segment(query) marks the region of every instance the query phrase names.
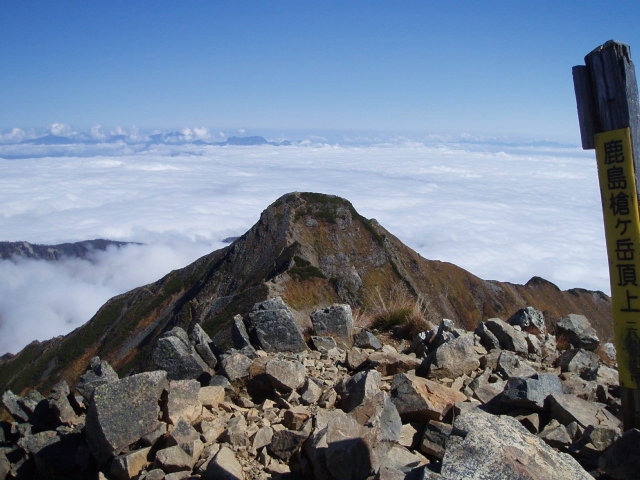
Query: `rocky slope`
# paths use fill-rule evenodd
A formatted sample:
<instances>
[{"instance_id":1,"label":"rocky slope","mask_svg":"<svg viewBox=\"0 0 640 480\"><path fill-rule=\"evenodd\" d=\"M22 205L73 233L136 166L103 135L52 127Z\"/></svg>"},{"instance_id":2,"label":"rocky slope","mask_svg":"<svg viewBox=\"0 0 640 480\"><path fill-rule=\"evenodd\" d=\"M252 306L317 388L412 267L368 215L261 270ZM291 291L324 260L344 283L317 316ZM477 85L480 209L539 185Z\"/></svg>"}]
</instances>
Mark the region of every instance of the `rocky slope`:
<instances>
[{"instance_id":1,"label":"rocky slope","mask_svg":"<svg viewBox=\"0 0 640 480\"><path fill-rule=\"evenodd\" d=\"M569 314L557 323L554 334L547 330L542 312L529 307L516 312L506 321L496 318L483 322L472 332L454 327L450 320L443 320L438 327L421 333L408 344L355 327L350 305L336 304L311 312L312 335L308 347L289 307L278 297L254 305L249 314L233 318L232 347L215 356L216 345L197 324L188 332L176 326L153 343L154 370L120 378L108 363L95 356L73 390L64 381L56 385L46 399L35 391L21 397L8 390L1 398L14 419L0 423L0 479L47 479L160 480L203 479L254 480L305 478L315 480L411 480L553 480L636 480L640 431L631 429L621 436L615 350L601 342L585 316Z\"/></svg>"},{"instance_id":2,"label":"rocky slope","mask_svg":"<svg viewBox=\"0 0 640 480\"><path fill-rule=\"evenodd\" d=\"M246 314L256 302L279 295L292 307L296 319L303 328L309 326L308 316L311 309L336 302L348 303L362 312L375 310L382 304L391 304L402 296L421 299L431 320L452 319L458 327L473 328L486 319L507 314L529 304L543 311L549 324L570 312L588 316L603 338L611 338L611 300L602 293L578 289L563 291L543 279L533 278L525 285L483 280L450 263L426 260L405 245L376 222L360 216L348 201L338 197L313 193L291 193L280 198L266 209L253 227L230 245L203 257L187 267L172 272L155 282L109 300L88 323L67 335L42 343L34 342L13 358L0 364L0 389L10 388L18 392L35 385L47 390L63 379L73 386L91 358L97 355L110 362L122 376L152 368L151 351L157 340L166 331L177 326L189 331L198 323L223 350L230 344L230 328L234 314Z\"/></svg>"}]
</instances>

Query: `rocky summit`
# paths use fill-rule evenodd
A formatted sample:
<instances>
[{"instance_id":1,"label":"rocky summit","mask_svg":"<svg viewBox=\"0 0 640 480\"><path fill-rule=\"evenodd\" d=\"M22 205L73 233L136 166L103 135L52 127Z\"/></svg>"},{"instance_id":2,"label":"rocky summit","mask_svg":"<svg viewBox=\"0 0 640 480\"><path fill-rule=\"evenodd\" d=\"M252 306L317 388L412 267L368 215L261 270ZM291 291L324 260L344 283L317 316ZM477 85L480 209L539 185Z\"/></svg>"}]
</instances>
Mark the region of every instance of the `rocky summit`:
<instances>
[{"instance_id":1,"label":"rocky summit","mask_svg":"<svg viewBox=\"0 0 640 480\"><path fill-rule=\"evenodd\" d=\"M67 335L44 342L34 342L13 357L0 359L0 391L8 389L20 392L35 386L46 392L63 379L74 386L92 358L97 356L106 361L122 376L159 367L152 354L157 341L176 326L190 333L196 324L213 339L218 353L231 345L233 335L239 335L234 315L250 315L254 304L279 296L291 307L291 318L304 330L316 326L322 334L336 331L331 317L341 312L325 312L310 318L311 311L337 303L347 304L361 315L398 302L399 298L419 300L429 319L436 323L443 318L451 319L457 326L472 329L491 317L507 317L529 305L543 312L547 323L551 325L569 313L586 316L600 338L612 338L610 299L604 293L575 289L564 291L536 276L525 285L483 280L452 264L424 259L405 245L375 221L362 217L347 200L334 196L312 193L291 193L281 197L266 209L252 228L228 246L203 257L190 265L170 273L158 281L112 298L86 324ZM545 330L538 318L523 316L518 324L524 329ZM179 348L179 341L165 340L166 349ZM338 347L348 340L344 335L336 335ZM253 312L256 317L279 313ZM188 368L206 370L203 366L194 364ZM251 332L254 337L262 335L259 329ZM299 338L289 338L289 342L300 342Z\"/></svg>"},{"instance_id":2,"label":"rocky summit","mask_svg":"<svg viewBox=\"0 0 640 480\"><path fill-rule=\"evenodd\" d=\"M621 433L619 392L614 349L595 338L588 318L566 315L556 328L543 328L544 313L529 306L506 320L492 317L472 330L458 328L449 318L407 340L357 326L349 304L334 304L311 311L312 327L305 339L291 308L280 296L254 304L249 313L234 316L230 346L223 350L197 323L190 332L176 325L153 342L151 352L157 368L121 377L103 358L91 358L75 388L61 380L45 397L35 389L21 395L7 389L1 399L12 419L0 423L0 479L264 480L268 479L361 480L540 480L637 479L639 429ZM588 355L589 362L566 361L567 351ZM542 322L522 322L523 314Z\"/></svg>"},{"instance_id":3,"label":"rocky summit","mask_svg":"<svg viewBox=\"0 0 640 480\"><path fill-rule=\"evenodd\" d=\"M452 264L422 258L373 220L362 217L346 199L314 193L290 193L266 208L257 224L231 244L159 280L109 300L86 324L65 336L31 344L16 355L0 359L0 387L3 408L0 419L0 478L87 479L264 479L269 478L360 479L613 479L635 479L639 459L631 446L640 432L630 430L621 436L615 347L605 341L612 337L611 303L606 294L578 289L564 291L536 276L525 285L483 280Z\"/></svg>"}]
</instances>

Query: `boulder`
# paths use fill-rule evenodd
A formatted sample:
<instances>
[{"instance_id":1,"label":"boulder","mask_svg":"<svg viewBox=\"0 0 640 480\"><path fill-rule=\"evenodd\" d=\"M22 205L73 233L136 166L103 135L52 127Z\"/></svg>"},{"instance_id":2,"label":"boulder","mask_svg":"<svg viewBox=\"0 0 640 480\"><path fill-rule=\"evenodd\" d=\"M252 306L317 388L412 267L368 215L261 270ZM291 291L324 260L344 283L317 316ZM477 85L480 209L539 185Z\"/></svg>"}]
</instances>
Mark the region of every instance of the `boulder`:
<instances>
[{"instance_id":1,"label":"boulder","mask_svg":"<svg viewBox=\"0 0 640 480\"><path fill-rule=\"evenodd\" d=\"M379 339L371 332L367 330L361 330L355 334L354 339L354 346L364 349L382 350L382 345Z\"/></svg>"},{"instance_id":2,"label":"boulder","mask_svg":"<svg viewBox=\"0 0 640 480\"><path fill-rule=\"evenodd\" d=\"M191 456L179 446L176 445L166 448L157 451L155 457L155 466L162 469L163 471L168 473L182 471L190 471L195 463Z\"/></svg>"},{"instance_id":3,"label":"boulder","mask_svg":"<svg viewBox=\"0 0 640 480\"><path fill-rule=\"evenodd\" d=\"M348 413L364 402L364 401L380 392L380 384L381 376L379 372L375 370L366 370L357 373L346 380L343 385L341 395L342 393L341 408Z\"/></svg>"},{"instance_id":4,"label":"boulder","mask_svg":"<svg viewBox=\"0 0 640 480\"><path fill-rule=\"evenodd\" d=\"M563 425L553 418L538 435L538 437L544 440L549 445L554 448L561 449L565 449L570 446L573 440L566 426Z\"/></svg>"},{"instance_id":5,"label":"boulder","mask_svg":"<svg viewBox=\"0 0 640 480\"><path fill-rule=\"evenodd\" d=\"M567 425L574 421L578 423L583 429L591 425L596 426L604 426L614 428L619 428L620 424L620 420L607 410L606 405L596 402L587 401L570 394L556 393L552 393L548 398L551 416L557 420L563 425Z\"/></svg>"},{"instance_id":6,"label":"boulder","mask_svg":"<svg viewBox=\"0 0 640 480\"><path fill-rule=\"evenodd\" d=\"M196 351L204 361L211 369L215 369L217 364L217 360L210 346L212 341L208 334L207 334L197 322L194 326L190 336L190 339Z\"/></svg>"},{"instance_id":7,"label":"boulder","mask_svg":"<svg viewBox=\"0 0 640 480\"><path fill-rule=\"evenodd\" d=\"M234 381L249 376L249 369L253 361L247 356L235 350L223 355L220 363L222 371L229 381Z\"/></svg>"},{"instance_id":8,"label":"boulder","mask_svg":"<svg viewBox=\"0 0 640 480\"><path fill-rule=\"evenodd\" d=\"M339 346L345 349L351 348L353 341L353 318L351 308L348 304L333 304L331 306L311 312L311 320L316 335L333 337Z\"/></svg>"},{"instance_id":9,"label":"boulder","mask_svg":"<svg viewBox=\"0 0 640 480\"><path fill-rule=\"evenodd\" d=\"M322 353L326 353L333 348L337 348L337 344L334 338L329 336L311 336L311 343L314 349Z\"/></svg>"},{"instance_id":10,"label":"boulder","mask_svg":"<svg viewBox=\"0 0 640 480\"><path fill-rule=\"evenodd\" d=\"M573 372L581 374L588 370L595 369L599 364L599 358L596 353L580 348L572 348L564 351L556 360L556 365L560 368L562 372Z\"/></svg>"},{"instance_id":11,"label":"boulder","mask_svg":"<svg viewBox=\"0 0 640 480\"><path fill-rule=\"evenodd\" d=\"M181 327L176 327L165 333L158 341L152 354L152 358L155 364L161 369L166 371L168 380L199 379L206 377L210 378L213 373L210 368L190 343L186 333Z\"/></svg>"},{"instance_id":12,"label":"boulder","mask_svg":"<svg viewBox=\"0 0 640 480\"><path fill-rule=\"evenodd\" d=\"M256 357L256 351L252 344L244 322L241 315L234 315L231 330L231 334L234 348L251 358Z\"/></svg>"},{"instance_id":13,"label":"boulder","mask_svg":"<svg viewBox=\"0 0 640 480\"><path fill-rule=\"evenodd\" d=\"M77 391L87 400L90 400L92 394L96 387L103 384L117 381L119 377L108 362L100 360L100 358L96 356L91 359L86 372L80 376L79 380L76 386Z\"/></svg>"},{"instance_id":14,"label":"boulder","mask_svg":"<svg viewBox=\"0 0 640 480\"><path fill-rule=\"evenodd\" d=\"M443 344L436 349L431 351L420 368L423 371L428 372L428 377L437 379L448 378L455 378L470 374L480 367L480 358L476 350L474 334L470 333L460 336Z\"/></svg>"},{"instance_id":15,"label":"boulder","mask_svg":"<svg viewBox=\"0 0 640 480\"><path fill-rule=\"evenodd\" d=\"M542 440L531 434L514 418L506 416L494 416L475 408L462 413L454 422L454 429L460 431L461 435L452 435L449 440L442 461L441 478L448 480L512 480L516 479L529 480L567 479L578 480L594 480L570 455L555 451Z\"/></svg>"},{"instance_id":16,"label":"boulder","mask_svg":"<svg viewBox=\"0 0 640 480\"><path fill-rule=\"evenodd\" d=\"M486 321L485 324L489 331L498 339L501 349L506 350L524 355L528 354L528 346L526 341L526 337L522 332L517 330L509 324L498 318L494 318Z\"/></svg>"},{"instance_id":17,"label":"boulder","mask_svg":"<svg viewBox=\"0 0 640 480\"><path fill-rule=\"evenodd\" d=\"M552 373L539 373L535 377L529 378L512 377L507 380L501 399L502 403L510 407L521 407L529 410L540 411L544 410L545 406L545 399L553 393L563 393L562 383L557 375Z\"/></svg>"},{"instance_id":18,"label":"boulder","mask_svg":"<svg viewBox=\"0 0 640 480\"><path fill-rule=\"evenodd\" d=\"M316 381L311 378L307 378L303 387L300 391L301 399L302 403L308 405L312 405L317 403L320 399L322 395L322 390Z\"/></svg>"},{"instance_id":19,"label":"boulder","mask_svg":"<svg viewBox=\"0 0 640 480\"><path fill-rule=\"evenodd\" d=\"M279 358L272 358L266 364L265 369L265 373L275 389L285 392L296 390L304 384L306 376L306 370L303 364L297 361L287 360Z\"/></svg>"},{"instance_id":20,"label":"boulder","mask_svg":"<svg viewBox=\"0 0 640 480\"><path fill-rule=\"evenodd\" d=\"M225 388L221 386L206 386L200 388L198 394L198 399L202 404L204 406L216 409L220 403L224 401L225 395Z\"/></svg>"},{"instance_id":21,"label":"boulder","mask_svg":"<svg viewBox=\"0 0 640 480\"><path fill-rule=\"evenodd\" d=\"M286 351L299 352L307 350L306 343L291 311L279 296L260 303L255 304L248 316L249 335L265 352L281 352Z\"/></svg>"},{"instance_id":22,"label":"boulder","mask_svg":"<svg viewBox=\"0 0 640 480\"><path fill-rule=\"evenodd\" d=\"M71 425L79 423L80 419L69 400L70 394L70 389L66 381L63 380L54 386L51 391L48 398L49 412L55 418L55 423L60 424ZM76 402L73 403L77 406Z\"/></svg>"},{"instance_id":23,"label":"boulder","mask_svg":"<svg viewBox=\"0 0 640 480\"><path fill-rule=\"evenodd\" d=\"M111 462L109 470L112 477L117 480L128 480L136 477L149 463L149 455L152 447L141 448L115 457Z\"/></svg>"},{"instance_id":24,"label":"boulder","mask_svg":"<svg viewBox=\"0 0 640 480\"><path fill-rule=\"evenodd\" d=\"M381 351L373 352L367 357L367 368L374 368L379 371L384 376L394 375L398 373L402 373L419 368L423 361L417 358L414 353L408 354L403 354L396 351Z\"/></svg>"},{"instance_id":25,"label":"boulder","mask_svg":"<svg viewBox=\"0 0 640 480\"><path fill-rule=\"evenodd\" d=\"M401 373L394 375L392 385L392 399L403 421L437 420L441 421L456 403L465 401L467 397L462 393L430 380L410 374Z\"/></svg>"},{"instance_id":26,"label":"boulder","mask_svg":"<svg viewBox=\"0 0 640 480\"><path fill-rule=\"evenodd\" d=\"M511 352L506 350L503 350L498 358L497 365L495 371L496 373L506 380L512 377L521 377L526 378L537 374L536 370L523 360Z\"/></svg>"},{"instance_id":27,"label":"boulder","mask_svg":"<svg viewBox=\"0 0 640 480\"><path fill-rule=\"evenodd\" d=\"M583 349L593 351L597 349L600 341L595 330L591 325L588 319L583 315L570 314L560 320L556 324L555 331L559 349L565 349L570 347Z\"/></svg>"},{"instance_id":28,"label":"boulder","mask_svg":"<svg viewBox=\"0 0 640 480\"><path fill-rule=\"evenodd\" d=\"M168 387L167 374L163 370L138 374L98 386L94 391L89 406L86 418L85 435L90 449L99 464L103 464L111 457L120 453L128 446L158 428L160 423L158 420L160 411L158 404L161 394Z\"/></svg>"},{"instance_id":29,"label":"boulder","mask_svg":"<svg viewBox=\"0 0 640 480\"><path fill-rule=\"evenodd\" d=\"M295 454L299 452L303 444L309 435L309 432L296 430L285 429L274 432L271 442L268 447L268 450L270 454L286 462L288 462Z\"/></svg>"},{"instance_id":30,"label":"boulder","mask_svg":"<svg viewBox=\"0 0 640 480\"><path fill-rule=\"evenodd\" d=\"M528 306L516 312L513 316L508 319L507 323L514 326L519 326L524 331L536 335L544 335L546 331L544 316L542 312L530 306Z\"/></svg>"},{"instance_id":31,"label":"boulder","mask_svg":"<svg viewBox=\"0 0 640 480\"><path fill-rule=\"evenodd\" d=\"M7 410L16 421L21 422L28 422L31 416L30 409L27 408L23 401L22 397L13 393L11 390L8 390L3 393L2 398L3 404Z\"/></svg>"},{"instance_id":32,"label":"boulder","mask_svg":"<svg viewBox=\"0 0 640 480\"><path fill-rule=\"evenodd\" d=\"M196 380L171 380L169 386L167 400L164 407L164 416L166 421L171 424L176 424L181 417L191 423L197 419L202 412L202 404L199 399L200 383Z\"/></svg>"},{"instance_id":33,"label":"boulder","mask_svg":"<svg viewBox=\"0 0 640 480\"><path fill-rule=\"evenodd\" d=\"M480 339L482 345L489 351L495 349L500 349L500 343L498 339L489 329L484 322L481 322L475 330L474 332Z\"/></svg>"},{"instance_id":34,"label":"boulder","mask_svg":"<svg viewBox=\"0 0 640 480\"><path fill-rule=\"evenodd\" d=\"M235 447L242 446L249 446L250 440L247 434L247 423L245 419L242 415L240 415L230 419L227 424L226 429L222 437L223 441L224 441Z\"/></svg>"},{"instance_id":35,"label":"boulder","mask_svg":"<svg viewBox=\"0 0 640 480\"><path fill-rule=\"evenodd\" d=\"M211 460L207 466L205 474L203 478L206 480L244 480L245 476L242 467L238 461L234 452L229 448L223 445Z\"/></svg>"}]
</instances>

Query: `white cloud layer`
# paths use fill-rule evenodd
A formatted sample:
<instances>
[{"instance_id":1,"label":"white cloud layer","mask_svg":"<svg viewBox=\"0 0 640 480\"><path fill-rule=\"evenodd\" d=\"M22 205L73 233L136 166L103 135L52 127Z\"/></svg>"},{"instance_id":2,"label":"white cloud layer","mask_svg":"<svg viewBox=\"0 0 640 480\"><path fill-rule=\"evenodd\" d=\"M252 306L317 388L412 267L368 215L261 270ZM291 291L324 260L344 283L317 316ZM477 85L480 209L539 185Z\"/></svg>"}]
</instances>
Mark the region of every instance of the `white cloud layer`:
<instances>
[{"instance_id":1,"label":"white cloud layer","mask_svg":"<svg viewBox=\"0 0 640 480\"><path fill-rule=\"evenodd\" d=\"M223 147L199 145L154 145L142 148L124 144L94 145L0 145L0 205L1 240L52 243L99 238L143 242L147 244L97 254L94 262L74 260L48 264L34 261L0 262L0 351L16 351L30 341L65 333L85 322L109 297L153 280L223 245L219 240L244 233L258 219L260 212L282 194L292 191L313 191L339 195L349 199L363 216L372 217L425 257L452 262L483 278L523 283L536 274L564 288L581 287L609 292L607 265L594 153L566 147L434 142L392 143L355 147L313 143L288 147ZM188 133L193 139L212 138L209 130L191 129ZM104 134L102 127L95 129L95 136Z\"/></svg>"}]
</instances>

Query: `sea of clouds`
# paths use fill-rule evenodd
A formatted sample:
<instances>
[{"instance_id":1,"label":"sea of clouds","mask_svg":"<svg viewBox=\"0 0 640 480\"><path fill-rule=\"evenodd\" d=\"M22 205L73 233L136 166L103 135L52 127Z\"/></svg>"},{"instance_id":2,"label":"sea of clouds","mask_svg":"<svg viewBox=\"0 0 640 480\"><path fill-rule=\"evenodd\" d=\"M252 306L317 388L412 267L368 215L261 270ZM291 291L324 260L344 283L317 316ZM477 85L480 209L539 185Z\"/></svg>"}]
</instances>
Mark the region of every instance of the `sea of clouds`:
<instances>
[{"instance_id":1,"label":"sea of clouds","mask_svg":"<svg viewBox=\"0 0 640 480\"><path fill-rule=\"evenodd\" d=\"M45 133L70 137L73 143L56 145L29 143L39 132L16 129L0 131L0 240L51 244L99 238L145 243L95 253L90 260L70 259L58 262L27 260L0 261L0 352L15 352L34 339L42 340L71 331L89 319L108 298L155 280L224 245L223 238L241 235L257 221L261 211L283 194L292 191L312 191L344 196L366 217L375 219L424 257L452 262L483 278L523 283L533 276L545 277L563 289L579 287L610 292L600 203L594 155L575 146L473 139L464 137L408 139L404 137L341 136L341 142L310 136L289 146L219 146L206 144L226 138L226 134L205 129L186 129L170 137L174 140L155 144L137 130L109 132L98 126L85 134L58 123Z\"/></svg>"}]
</instances>

